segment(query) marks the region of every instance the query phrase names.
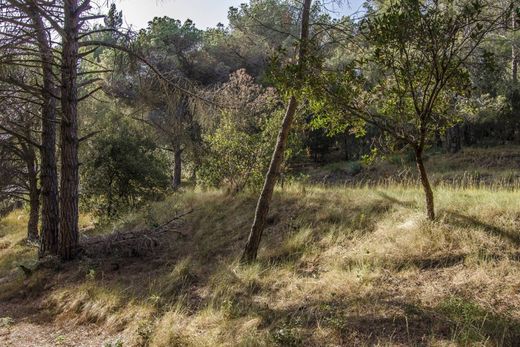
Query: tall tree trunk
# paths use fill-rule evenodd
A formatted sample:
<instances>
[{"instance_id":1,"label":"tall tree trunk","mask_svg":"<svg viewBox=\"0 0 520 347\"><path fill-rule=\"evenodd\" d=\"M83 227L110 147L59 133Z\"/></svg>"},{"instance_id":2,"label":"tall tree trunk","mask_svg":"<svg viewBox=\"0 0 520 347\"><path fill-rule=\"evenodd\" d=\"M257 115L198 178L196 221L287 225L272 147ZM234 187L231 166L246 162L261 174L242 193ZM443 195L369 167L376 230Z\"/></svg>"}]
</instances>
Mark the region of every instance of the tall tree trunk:
<instances>
[{"instance_id":1,"label":"tall tree trunk","mask_svg":"<svg viewBox=\"0 0 520 347\"><path fill-rule=\"evenodd\" d=\"M276 144L265 180L263 188L257 204L253 223L242 257L242 262L252 262L256 260L258 249L266 222L275 185L278 178L291 125L297 108L298 102L294 94L290 99L286 112L281 125ZM306 58L308 47L309 25L311 4L313 0L305 0L303 5L300 44L298 59L298 71L297 80L301 80L303 76L306 63Z\"/></svg>"},{"instance_id":2,"label":"tall tree trunk","mask_svg":"<svg viewBox=\"0 0 520 347\"><path fill-rule=\"evenodd\" d=\"M30 1L29 10L33 24L36 29L36 38L41 59L42 71L42 97L43 105L41 111L41 125L42 129L40 153L41 158L40 179L42 200L41 213L41 230L39 256L42 257L49 254L54 255L58 254L59 216L58 193L58 184L56 152L56 114L57 110L55 97L57 89L54 82L53 69L54 57L52 52L51 41L44 24L37 10Z\"/></svg>"},{"instance_id":3,"label":"tall tree trunk","mask_svg":"<svg viewBox=\"0 0 520 347\"><path fill-rule=\"evenodd\" d=\"M39 221L40 199L40 191L38 186L37 169L37 164L36 155L32 146L28 145L24 150L26 154L26 163L28 176L29 200L29 219L27 227L27 239L31 241L37 241L39 238L38 225Z\"/></svg>"},{"instance_id":4,"label":"tall tree trunk","mask_svg":"<svg viewBox=\"0 0 520 347\"><path fill-rule=\"evenodd\" d=\"M181 185L182 165L182 152L184 152L180 149L176 149L174 153L173 178L173 184L172 184L174 191L178 190L179 189Z\"/></svg>"},{"instance_id":5,"label":"tall tree trunk","mask_svg":"<svg viewBox=\"0 0 520 347\"><path fill-rule=\"evenodd\" d=\"M78 0L65 0L63 5L64 11L64 32L62 52L62 85L61 94L62 118L60 132L61 160L60 205L61 209L59 254L63 260L69 260L73 258L79 241L79 229L78 225L79 213L79 196L78 129L78 115L77 111L78 103L77 68L79 57L79 46L78 41L79 21Z\"/></svg>"},{"instance_id":6,"label":"tall tree trunk","mask_svg":"<svg viewBox=\"0 0 520 347\"><path fill-rule=\"evenodd\" d=\"M425 195L426 209L427 217L431 220L435 220L434 201L433 193L423 161L423 148L417 148L415 152L417 166L420 176L421 183L423 187Z\"/></svg>"}]
</instances>

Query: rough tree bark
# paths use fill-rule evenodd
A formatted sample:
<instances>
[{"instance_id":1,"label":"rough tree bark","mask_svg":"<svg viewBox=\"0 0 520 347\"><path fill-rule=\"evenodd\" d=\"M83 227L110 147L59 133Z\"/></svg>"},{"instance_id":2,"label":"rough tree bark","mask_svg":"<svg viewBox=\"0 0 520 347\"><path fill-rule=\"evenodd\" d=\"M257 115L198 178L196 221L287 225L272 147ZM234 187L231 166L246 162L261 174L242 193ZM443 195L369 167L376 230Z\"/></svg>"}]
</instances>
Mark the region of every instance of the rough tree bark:
<instances>
[{"instance_id":1,"label":"rough tree bark","mask_svg":"<svg viewBox=\"0 0 520 347\"><path fill-rule=\"evenodd\" d=\"M41 125L42 129L40 153L41 158L40 179L42 200L41 211L41 230L39 256L42 257L49 254L54 255L58 254L59 216L58 193L58 181L56 159L56 112L57 110L55 97L56 93L56 87L54 82L53 69L54 58L51 45L51 41L41 17L31 1L29 3L29 10L32 22L36 30L36 35L42 68L42 97L43 105L41 111Z\"/></svg>"},{"instance_id":2,"label":"rough tree bark","mask_svg":"<svg viewBox=\"0 0 520 347\"><path fill-rule=\"evenodd\" d=\"M78 44L81 10L78 4L78 0L65 0L63 4L64 20L64 34L63 38L61 70L61 94L62 118L60 130L61 165L60 196L60 228L59 255L64 260L69 260L73 258L79 241L79 229L78 225L79 213L79 173L78 150L79 145L78 134L78 115L77 111L78 101L77 69L79 58L79 42ZM82 6L88 6L88 0Z\"/></svg>"},{"instance_id":3,"label":"rough tree bark","mask_svg":"<svg viewBox=\"0 0 520 347\"><path fill-rule=\"evenodd\" d=\"M430 220L435 220L434 201L433 192L431 187L427 173L424 165L423 158L423 148L419 147L415 150L416 163L420 176L421 183L423 187L425 195L426 207L426 211L427 215Z\"/></svg>"},{"instance_id":4,"label":"rough tree bark","mask_svg":"<svg viewBox=\"0 0 520 347\"><path fill-rule=\"evenodd\" d=\"M279 173L290 128L297 108L298 102L294 94L290 99L278 136L277 141L270 164L265 180L263 188L257 204L253 223L242 257L242 261L248 263L256 260L258 249L266 222L274 189ZM297 80L301 80L304 72L305 61L308 47L309 25L311 4L313 0L305 0L303 5L300 44L298 59L299 70Z\"/></svg>"}]
</instances>

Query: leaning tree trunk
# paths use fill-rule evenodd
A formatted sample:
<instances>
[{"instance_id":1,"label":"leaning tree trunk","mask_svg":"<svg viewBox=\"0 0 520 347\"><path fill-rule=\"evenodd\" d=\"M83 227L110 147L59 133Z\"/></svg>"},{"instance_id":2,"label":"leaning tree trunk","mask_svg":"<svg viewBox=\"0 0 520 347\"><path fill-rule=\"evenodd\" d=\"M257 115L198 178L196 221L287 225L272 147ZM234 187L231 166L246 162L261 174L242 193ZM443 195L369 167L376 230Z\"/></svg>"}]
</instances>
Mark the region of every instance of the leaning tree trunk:
<instances>
[{"instance_id":1,"label":"leaning tree trunk","mask_svg":"<svg viewBox=\"0 0 520 347\"><path fill-rule=\"evenodd\" d=\"M180 149L176 149L174 153L173 174L173 183L172 181L173 190L175 191L179 189L181 185L182 165L182 152L184 152Z\"/></svg>"},{"instance_id":2,"label":"leaning tree trunk","mask_svg":"<svg viewBox=\"0 0 520 347\"><path fill-rule=\"evenodd\" d=\"M433 192L430 184L426 170L424 164L422 155L423 155L423 148L417 148L415 152L417 166L420 176L421 183L423 187L425 195L426 207L427 217L431 220L435 220L434 201Z\"/></svg>"},{"instance_id":3,"label":"leaning tree trunk","mask_svg":"<svg viewBox=\"0 0 520 347\"><path fill-rule=\"evenodd\" d=\"M289 132L292 123L296 112L298 102L294 94L290 99L285 116L284 116L268 171L265 180L263 188L257 204L253 223L242 257L242 261L248 263L256 260L258 249L266 222L275 185L280 171ZM312 0L305 0L303 7L302 17L301 36L299 54L298 70L297 80L301 80L303 76L308 45L309 27L310 11Z\"/></svg>"},{"instance_id":4,"label":"leaning tree trunk","mask_svg":"<svg viewBox=\"0 0 520 347\"><path fill-rule=\"evenodd\" d=\"M278 137L276 145L260 197L257 204L254 221L251 230L242 258L243 262L251 262L256 260L257 254L263 231L264 230L276 181L278 177L284 153L285 146L289 132L290 126L293 120L297 106L297 102L296 97L292 96L289 103Z\"/></svg>"},{"instance_id":5,"label":"leaning tree trunk","mask_svg":"<svg viewBox=\"0 0 520 347\"><path fill-rule=\"evenodd\" d=\"M41 230L39 256L42 257L49 254L54 255L58 254L59 216L58 193L58 184L56 152L56 114L57 110L55 97L56 93L53 71L54 58L50 40L44 24L37 10L30 5L31 19L36 29L36 35L42 68L42 96L41 123L42 131L40 152L41 160L40 175L41 193L42 197L41 202Z\"/></svg>"},{"instance_id":6,"label":"leaning tree trunk","mask_svg":"<svg viewBox=\"0 0 520 347\"><path fill-rule=\"evenodd\" d=\"M79 217L79 196L78 129L78 115L77 111L78 101L77 68L79 57L79 49L78 38L80 11L78 11L78 0L64 0L64 33L62 51L62 84L61 95L62 117L60 130L61 148L61 167L60 200L61 213L60 224L60 237L59 254L63 260L69 260L73 258L78 245L79 235L78 221Z\"/></svg>"}]
</instances>

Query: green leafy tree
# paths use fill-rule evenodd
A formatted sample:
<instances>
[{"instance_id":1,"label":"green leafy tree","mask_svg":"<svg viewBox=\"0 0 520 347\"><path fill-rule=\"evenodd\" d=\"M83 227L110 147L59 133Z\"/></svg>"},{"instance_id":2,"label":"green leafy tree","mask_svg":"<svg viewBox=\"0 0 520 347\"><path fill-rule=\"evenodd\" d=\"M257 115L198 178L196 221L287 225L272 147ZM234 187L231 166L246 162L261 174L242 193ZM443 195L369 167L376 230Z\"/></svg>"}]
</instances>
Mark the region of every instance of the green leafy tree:
<instances>
[{"instance_id":1,"label":"green leafy tree","mask_svg":"<svg viewBox=\"0 0 520 347\"><path fill-rule=\"evenodd\" d=\"M89 141L83 152L84 162L82 174L83 178L82 192L84 197L84 203L98 214L107 217L112 217L123 212L129 208L134 208L149 200L156 199L164 194L169 184L167 162L162 152L158 150L156 145L151 138L138 129L138 125L127 120L112 116L103 132Z\"/></svg>"},{"instance_id":2,"label":"green leafy tree","mask_svg":"<svg viewBox=\"0 0 520 347\"><path fill-rule=\"evenodd\" d=\"M360 25L357 44L350 46L359 54L358 58L343 66L339 71L323 73L324 80L315 83L321 95L315 105L322 115L316 121L330 128L343 128L354 124L362 131L362 124L370 124L384 131L388 148L398 148L409 147L414 151L419 175L425 194L427 217L433 220L435 216L433 192L424 163L423 155L436 133L444 131L460 120L455 108L457 99L465 94L470 85L466 64L489 32L497 28L504 13L498 13L493 1L484 0L462 1L441 1L399 0L388 3L368 15Z\"/></svg>"}]
</instances>

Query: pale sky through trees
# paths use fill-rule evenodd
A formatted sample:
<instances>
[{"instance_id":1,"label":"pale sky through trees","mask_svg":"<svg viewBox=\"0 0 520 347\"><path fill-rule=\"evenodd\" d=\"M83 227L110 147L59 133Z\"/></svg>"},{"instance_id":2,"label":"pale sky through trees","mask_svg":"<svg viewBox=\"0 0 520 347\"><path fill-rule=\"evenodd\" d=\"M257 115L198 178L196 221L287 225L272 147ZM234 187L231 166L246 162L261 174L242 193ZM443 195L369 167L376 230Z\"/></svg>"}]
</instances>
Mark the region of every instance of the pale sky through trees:
<instances>
[{"instance_id":1,"label":"pale sky through trees","mask_svg":"<svg viewBox=\"0 0 520 347\"><path fill-rule=\"evenodd\" d=\"M238 7L242 3L247 2L247 0L116 0L117 7L123 11L126 24L130 24L136 28L144 28L150 20L157 16L168 16L172 18L179 19L183 21L188 18L192 19L199 29L203 29L216 26L220 22L227 25L227 14L230 6ZM349 0L347 6L347 0L341 8L337 7L330 7L330 9L341 13L350 13L358 10L364 0Z\"/></svg>"}]
</instances>

